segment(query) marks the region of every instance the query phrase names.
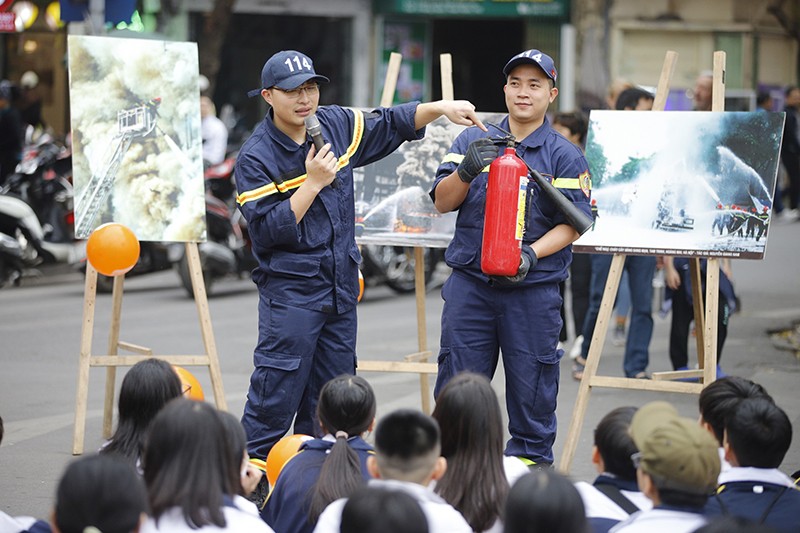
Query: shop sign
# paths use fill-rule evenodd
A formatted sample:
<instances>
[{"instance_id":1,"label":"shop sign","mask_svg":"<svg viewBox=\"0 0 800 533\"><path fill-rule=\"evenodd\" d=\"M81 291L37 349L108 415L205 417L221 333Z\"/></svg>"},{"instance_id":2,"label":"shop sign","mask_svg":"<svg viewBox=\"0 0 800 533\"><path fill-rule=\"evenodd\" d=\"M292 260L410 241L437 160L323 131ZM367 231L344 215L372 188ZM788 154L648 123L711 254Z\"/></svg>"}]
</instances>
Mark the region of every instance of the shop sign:
<instances>
[{"instance_id":1,"label":"shop sign","mask_svg":"<svg viewBox=\"0 0 800 533\"><path fill-rule=\"evenodd\" d=\"M567 19L569 11L569 0L523 0L519 1L497 0L373 0L376 13L437 16L481 17L508 17L531 16Z\"/></svg>"}]
</instances>

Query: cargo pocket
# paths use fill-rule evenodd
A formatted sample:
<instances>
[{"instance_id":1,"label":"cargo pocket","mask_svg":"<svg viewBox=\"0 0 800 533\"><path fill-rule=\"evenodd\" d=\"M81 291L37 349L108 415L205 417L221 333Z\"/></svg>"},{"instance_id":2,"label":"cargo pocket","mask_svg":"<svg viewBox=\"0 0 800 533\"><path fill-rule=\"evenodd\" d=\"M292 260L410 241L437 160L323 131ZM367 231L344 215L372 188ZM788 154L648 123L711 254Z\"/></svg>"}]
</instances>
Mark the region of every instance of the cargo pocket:
<instances>
[{"instance_id":1,"label":"cargo pocket","mask_svg":"<svg viewBox=\"0 0 800 533\"><path fill-rule=\"evenodd\" d=\"M258 406L267 418L283 418L285 412L297 410L291 408L298 402L297 397L305 388L305 384L299 383L298 370L301 363L301 357L286 354L272 353L266 354L262 353L258 359L258 365L256 369L259 381L257 388L259 392Z\"/></svg>"}]
</instances>

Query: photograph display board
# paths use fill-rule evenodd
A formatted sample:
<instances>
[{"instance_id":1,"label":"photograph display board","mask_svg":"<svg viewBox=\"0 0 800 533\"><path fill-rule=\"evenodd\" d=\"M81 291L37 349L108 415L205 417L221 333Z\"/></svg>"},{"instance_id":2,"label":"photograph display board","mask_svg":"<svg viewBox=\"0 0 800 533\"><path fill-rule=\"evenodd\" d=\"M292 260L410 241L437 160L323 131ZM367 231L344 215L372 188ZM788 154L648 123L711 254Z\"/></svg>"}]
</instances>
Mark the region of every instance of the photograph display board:
<instances>
[{"instance_id":1,"label":"photograph display board","mask_svg":"<svg viewBox=\"0 0 800 533\"><path fill-rule=\"evenodd\" d=\"M591 173L594 227L573 244L574 252L760 259L765 253L777 174L784 118L784 113L751 112L663 112L591 111L586 151Z\"/></svg>"},{"instance_id":2,"label":"photograph display board","mask_svg":"<svg viewBox=\"0 0 800 533\"><path fill-rule=\"evenodd\" d=\"M99 224L115 222L128 226L142 241L176 241L195 242L205 240L205 209L198 79L198 59L196 43L189 43L87 36L69 36L69 81L75 200L75 235L86 239Z\"/></svg>"},{"instance_id":3,"label":"photograph display board","mask_svg":"<svg viewBox=\"0 0 800 533\"><path fill-rule=\"evenodd\" d=\"M357 243L362 244L431 247L446 247L454 235L456 212L442 214L437 211L429 195L438 168L456 137L464 128L441 117L427 126L425 137L420 140L405 143L391 155L365 167L355 169L354 174ZM485 125L498 124L504 115L495 113L477 113ZM489 136L502 136L499 130L489 127Z\"/></svg>"}]
</instances>

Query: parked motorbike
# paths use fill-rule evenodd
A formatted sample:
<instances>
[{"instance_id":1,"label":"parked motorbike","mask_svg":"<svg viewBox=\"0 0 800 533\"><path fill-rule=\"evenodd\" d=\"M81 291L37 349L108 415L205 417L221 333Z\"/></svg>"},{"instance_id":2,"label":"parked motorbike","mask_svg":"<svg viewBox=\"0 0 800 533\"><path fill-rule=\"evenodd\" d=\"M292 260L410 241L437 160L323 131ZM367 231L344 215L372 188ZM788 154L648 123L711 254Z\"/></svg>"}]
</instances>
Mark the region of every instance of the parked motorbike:
<instances>
[{"instance_id":1,"label":"parked motorbike","mask_svg":"<svg viewBox=\"0 0 800 533\"><path fill-rule=\"evenodd\" d=\"M0 286L19 282L24 275L38 275L37 265L75 259L76 247L67 243L53 243L45 240L44 231L35 212L26 202L19 198L8 194L3 188L0 192L0 235L2 235L2 265L0 275Z\"/></svg>"},{"instance_id":2,"label":"parked motorbike","mask_svg":"<svg viewBox=\"0 0 800 533\"><path fill-rule=\"evenodd\" d=\"M416 285L416 278L415 274L416 262L413 247L373 245L362 245L361 249L362 259L361 271L367 287L378 285L384 283L394 291L401 294L414 292ZM426 286L430 283L439 263L443 260L443 250L438 248L423 248L425 282Z\"/></svg>"},{"instance_id":3,"label":"parked motorbike","mask_svg":"<svg viewBox=\"0 0 800 533\"><path fill-rule=\"evenodd\" d=\"M33 139L30 131L26 136L27 140L22 160L17 166L14 173L8 177L3 189L5 193L18 197L26 202L35 212L44 232L44 240L53 243L74 243L74 223L71 150L48 134L44 133ZM67 260L66 255L55 258L60 261Z\"/></svg>"},{"instance_id":4,"label":"parked motorbike","mask_svg":"<svg viewBox=\"0 0 800 533\"><path fill-rule=\"evenodd\" d=\"M249 273L258 265L251 251L251 245L246 222L235 203L236 190L233 176L236 154L233 153L221 163L208 167L204 173L206 189L206 210L207 238L206 242L200 243L198 248L205 286L207 294L211 294L211 287L218 280L227 276L241 276ZM193 287L187 259L184 254L176 264L182 284L191 297L193 295Z\"/></svg>"}]
</instances>

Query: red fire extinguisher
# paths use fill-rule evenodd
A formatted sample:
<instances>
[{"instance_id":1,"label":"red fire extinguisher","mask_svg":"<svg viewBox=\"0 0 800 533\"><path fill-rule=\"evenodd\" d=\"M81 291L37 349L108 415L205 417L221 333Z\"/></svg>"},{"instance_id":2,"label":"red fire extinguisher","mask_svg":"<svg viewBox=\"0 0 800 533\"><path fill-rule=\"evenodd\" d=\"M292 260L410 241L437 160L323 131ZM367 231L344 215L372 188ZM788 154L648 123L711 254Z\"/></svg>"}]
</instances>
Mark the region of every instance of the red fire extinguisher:
<instances>
[{"instance_id":1,"label":"red fire extinguisher","mask_svg":"<svg viewBox=\"0 0 800 533\"><path fill-rule=\"evenodd\" d=\"M504 154L493 161L490 166L487 187L481 262L481 269L486 275L505 276L513 276L517 274L520 263L521 247L525 224L526 195L528 180L528 169L526 164L517 156L513 147L505 147Z\"/></svg>"}]
</instances>

